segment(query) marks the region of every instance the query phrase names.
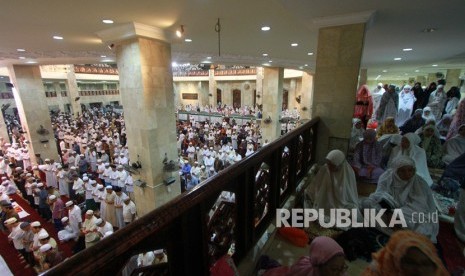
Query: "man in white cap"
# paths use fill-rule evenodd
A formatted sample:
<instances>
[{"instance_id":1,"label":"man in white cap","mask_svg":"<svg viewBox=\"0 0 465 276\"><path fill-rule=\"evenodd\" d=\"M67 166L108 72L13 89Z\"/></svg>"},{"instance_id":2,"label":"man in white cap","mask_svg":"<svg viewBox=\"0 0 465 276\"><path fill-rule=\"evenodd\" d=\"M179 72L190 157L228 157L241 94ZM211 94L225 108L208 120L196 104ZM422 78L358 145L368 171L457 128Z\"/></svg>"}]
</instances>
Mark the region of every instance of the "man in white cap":
<instances>
[{"instance_id":1,"label":"man in white cap","mask_svg":"<svg viewBox=\"0 0 465 276\"><path fill-rule=\"evenodd\" d=\"M0 156L0 176L2 176L6 175L7 163L3 156Z\"/></svg>"},{"instance_id":2,"label":"man in white cap","mask_svg":"<svg viewBox=\"0 0 465 276\"><path fill-rule=\"evenodd\" d=\"M113 190L113 186L109 185L107 187L106 185L105 204L105 219L110 222L113 226L117 225L116 211L115 204L116 194Z\"/></svg>"},{"instance_id":3,"label":"man in white cap","mask_svg":"<svg viewBox=\"0 0 465 276\"><path fill-rule=\"evenodd\" d=\"M39 221L35 221L31 223L32 232L34 233L33 242L30 248L30 249L33 253L35 258L37 259L40 255L39 249L40 247L40 243L39 236L44 236L45 234L48 235L47 231L43 228L42 227L40 222Z\"/></svg>"},{"instance_id":4,"label":"man in white cap","mask_svg":"<svg viewBox=\"0 0 465 276\"><path fill-rule=\"evenodd\" d=\"M127 176L125 182L125 189L127 194L132 201L134 201L134 183L133 178L131 172L127 172Z\"/></svg>"},{"instance_id":5,"label":"man in white cap","mask_svg":"<svg viewBox=\"0 0 465 276\"><path fill-rule=\"evenodd\" d=\"M96 182L97 184L96 180L94 185L93 183L95 182L86 176L84 177L83 178L85 194L85 202L86 210L96 210L96 204L93 195L93 193L96 187Z\"/></svg>"},{"instance_id":6,"label":"man in white cap","mask_svg":"<svg viewBox=\"0 0 465 276\"><path fill-rule=\"evenodd\" d=\"M203 165L202 164L201 169L199 175L199 182L205 181L208 177L208 173L205 166Z\"/></svg>"},{"instance_id":7,"label":"man in white cap","mask_svg":"<svg viewBox=\"0 0 465 276\"><path fill-rule=\"evenodd\" d=\"M79 233L78 232L74 232L75 230L70 226L68 217L63 217L61 220L62 223L64 227L63 230L59 231L58 232L58 239L62 242L66 242L70 240L75 240L75 242L78 238Z\"/></svg>"},{"instance_id":8,"label":"man in white cap","mask_svg":"<svg viewBox=\"0 0 465 276\"><path fill-rule=\"evenodd\" d=\"M123 165L118 165L117 168L117 186L121 188L124 193L125 191L126 186L125 183L127 176L128 178L128 173L124 170Z\"/></svg>"},{"instance_id":9,"label":"man in white cap","mask_svg":"<svg viewBox=\"0 0 465 276\"><path fill-rule=\"evenodd\" d=\"M63 261L63 258L60 252L52 247L50 244L45 244L40 247L40 251L43 255L43 257L40 264L41 268L41 271L44 272L57 265Z\"/></svg>"},{"instance_id":10,"label":"man in white cap","mask_svg":"<svg viewBox=\"0 0 465 276\"><path fill-rule=\"evenodd\" d=\"M95 221L98 219L94 216L94 212L91 210L87 210L86 214L85 215L85 220L81 229L81 233L85 236L85 244L86 248L90 248L89 247L94 245L99 240L99 236L97 233L97 227L95 223Z\"/></svg>"},{"instance_id":11,"label":"man in white cap","mask_svg":"<svg viewBox=\"0 0 465 276\"><path fill-rule=\"evenodd\" d=\"M27 258L26 252L24 246L22 242L23 237L25 233L20 227L20 224L16 217L11 217L5 221L5 225L11 230L10 234L8 235L8 239L10 242L12 241L15 248L17 250L26 258Z\"/></svg>"},{"instance_id":12,"label":"man in white cap","mask_svg":"<svg viewBox=\"0 0 465 276\"><path fill-rule=\"evenodd\" d=\"M107 161L107 163L105 163L105 168L103 173L104 185L105 186L111 185L110 173L111 175L112 171L112 168L111 170L110 165Z\"/></svg>"},{"instance_id":13,"label":"man in white cap","mask_svg":"<svg viewBox=\"0 0 465 276\"><path fill-rule=\"evenodd\" d=\"M149 251L144 253L139 254L137 261L138 268L139 267L151 266L155 258L153 251Z\"/></svg>"},{"instance_id":14,"label":"man in white cap","mask_svg":"<svg viewBox=\"0 0 465 276\"><path fill-rule=\"evenodd\" d=\"M81 200L77 202L82 202L82 198L84 195L84 180L78 177L78 175L74 175L72 190L73 190L74 198L71 199ZM88 182L88 177L87 180Z\"/></svg>"},{"instance_id":15,"label":"man in white cap","mask_svg":"<svg viewBox=\"0 0 465 276\"><path fill-rule=\"evenodd\" d=\"M109 222L102 219L103 218L99 218L97 219L96 219L95 223L97 227L97 234L101 237L99 238L103 238L107 232L112 231L113 231L113 227Z\"/></svg>"},{"instance_id":16,"label":"man in white cap","mask_svg":"<svg viewBox=\"0 0 465 276\"><path fill-rule=\"evenodd\" d=\"M165 253L163 249L159 249L154 251L155 258L153 262L154 265L163 263L167 263L168 261L167 255Z\"/></svg>"},{"instance_id":17,"label":"man in white cap","mask_svg":"<svg viewBox=\"0 0 465 276\"><path fill-rule=\"evenodd\" d=\"M214 158L212 157L210 152L209 151L204 159L204 162L207 172L210 172L211 168L213 168L214 164Z\"/></svg>"},{"instance_id":18,"label":"man in white cap","mask_svg":"<svg viewBox=\"0 0 465 276\"><path fill-rule=\"evenodd\" d=\"M68 211L69 225L73 228L73 232L79 233L79 232L82 227L82 219L81 210L78 206L74 204L74 202L70 200L71 201L66 202L65 206L67 207Z\"/></svg>"},{"instance_id":19,"label":"man in white cap","mask_svg":"<svg viewBox=\"0 0 465 276\"><path fill-rule=\"evenodd\" d=\"M63 226L61 222L61 220L64 216L64 212L65 206L63 202L60 197L58 197L55 195L50 195L49 198L49 203L52 214L52 218L54 223L55 229L58 231L62 230Z\"/></svg>"},{"instance_id":20,"label":"man in white cap","mask_svg":"<svg viewBox=\"0 0 465 276\"><path fill-rule=\"evenodd\" d=\"M63 195L69 197L69 188L65 175L67 173L62 167L59 163L57 166L57 171L56 173L58 181L59 191L60 195Z\"/></svg>"},{"instance_id":21,"label":"man in white cap","mask_svg":"<svg viewBox=\"0 0 465 276\"><path fill-rule=\"evenodd\" d=\"M133 201L128 197L127 196L124 200L123 209L123 216L125 225L127 225L134 221L136 217L136 207Z\"/></svg>"},{"instance_id":22,"label":"man in white cap","mask_svg":"<svg viewBox=\"0 0 465 276\"><path fill-rule=\"evenodd\" d=\"M105 169L105 165L102 161L101 159L97 159L97 167L96 172L98 175L98 177L104 185L104 182L105 184L103 174Z\"/></svg>"}]
</instances>

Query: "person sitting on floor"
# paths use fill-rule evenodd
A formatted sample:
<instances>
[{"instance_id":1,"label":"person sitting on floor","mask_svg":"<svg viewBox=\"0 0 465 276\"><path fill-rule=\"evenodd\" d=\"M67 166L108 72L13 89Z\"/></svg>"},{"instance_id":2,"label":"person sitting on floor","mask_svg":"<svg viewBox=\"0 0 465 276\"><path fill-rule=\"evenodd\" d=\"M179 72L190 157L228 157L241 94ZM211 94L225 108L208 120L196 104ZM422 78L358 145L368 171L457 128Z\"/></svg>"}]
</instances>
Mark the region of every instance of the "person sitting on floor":
<instances>
[{"instance_id":1,"label":"person sitting on floor","mask_svg":"<svg viewBox=\"0 0 465 276\"><path fill-rule=\"evenodd\" d=\"M400 145L393 148L390 158L388 162L388 168L392 168L393 161L397 158L401 156L408 156L415 160L416 169L416 173L424 179L429 186L433 185L433 181L428 170L425 150L419 147L418 145L421 141L420 137L413 133L406 133L402 138Z\"/></svg>"},{"instance_id":2,"label":"person sitting on floor","mask_svg":"<svg viewBox=\"0 0 465 276\"><path fill-rule=\"evenodd\" d=\"M364 131L362 121L358 118L354 118L353 121L353 126L351 132L351 136L349 146L349 151L353 152L352 151L356 148L355 147L361 140L363 140L363 135Z\"/></svg>"},{"instance_id":3,"label":"person sitting on floor","mask_svg":"<svg viewBox=\"0 0 465 276\"><path fill-rule=\"evenodd\" d=\"M425 124L426 120L422 117L423 110L421 109L417 109L411 117L400 127L399 128L403 135L404 134L414 132Z\"/></svg>"},{"instance_id":4,"label":"person sitting on floor","mask_svg":"<svg viewBox=\"0 0 465 276\"><path fill-rule=\"evenodd\" d=\"M293 265L289 267L272 265L273 268L269 269L263 263L261 269L268 269L261 275L266 276L316 276L320 275L329 276L335 276L344 275L348 267L345 262L345 257L343 249L336 241L328 237L323 236L319 236L312 241L309 247L309 256L302 257Z\"/></svg>"},{"instance_id":5,"label":"person sitting on floor","mask_svg":"<svg viewBox=\"0 0 465 276\"><path fill-rule=\"evenodd\" d=\"M44 256L44 257L40 264L42 272L46 271L62 262L63 261L63 257L61 253L56 249L54 248L49 244L45 244L40 247L40 251Z\"/></svg>"},{"instance_id":6,"label":"person sitting on floor","mask_svg":"<svg viewBox=\"0 0 465 276\"><path fill-rule=\"evenodd\" d=\"M358 208L358 195L355 175L353 170L346 160L343 152L339 150L331 150L326 157L326 164L320 168L314 179L312 184L307 189L307 194L312 202L313 208L318 209L324 209L326 215L329 215L329 210L335 208L355 209Z\"/></svg>"},{"instance_id":7,"label":"person sitting on floor","mask_svg":"<svg viewBox=\"0 0 465 276\"><path fill-rule=\"evenodd\" d=\"M402 275L443 276L450 275L444 266L437 254L435 246L424 236L407 230L402 230L394 233L391 237L386 245L377 252L373 254L373 258L372 262L365 270L362 275L365 276L383 276Z\"/></svg>"},{"instance_id":8,"label":"person sitting on floor","mask_svg":"<svg viewBox=\"0 0 465 276\"><path fill-rule=\"evenodd\" d=\"M387 117L380 127L377 133L377 138L381 138L383 135L392 134L397 134L399 133L399 129L398 128L395 124L395 120L394 117Z\"/></svg>"},{"instance_id":9,"label":"person sitting on floor","mask_svg":"<svg viewBox=\"0 0 465 276\"><path fill-rule=\"evenodd\" d=\"M415 214L422 214L426 217L432 217L436 212L436 207L431 190L423 178L416 174L416 161L407 156L399 156L393 161L390 169L380 176L376 191L361 203L362 208L388 209L388 216L392 215L393 208L401 210L408 228L412 230L428 237L432 242L436 243L436 237L439 231L439 225L437 221L425 222L421 223L415 219ZM391 221L389 217L387 221Z\"/></svg>"},{"instance_id":10,"label":"person sitting on floor","mask_svg":"<svg viewBox=\"0 0 465 276\"><path fill-rule=\"evenodd\" d=\"M59 231L58 234L58 238L60 241L61 242L66 242L72 240L77 240L78 236L79 233L77 232L70 226L68 217L63 217L61 220L61 221L63 225L63 230Z\"/></svg>"},{"instance_id":11,"label":"person sitting on floor","mask_svg":"<svg viewBox=\"0 0 465 276\"><path fill-rule=\"evenodd\" d=\"M376 131L371 129L367 129L363 135L363 141L359 142L355 147L353 160L351 163L356 175L361 178L361 179L370 183L377 183L379 177L384 171L381 167L382 152L382 148L379 142L376 141Z\"/></svg>"},{"instance_id":12,"label":"person sitting on floor","mask_svg":"<svg viewBox=\"0 0 465 276\"><path fill-rule=\"evenodd\" d=\"M428 125L423 128L423 132L419 136L421 140L419 146L424 149L426 154L427 162L428 167L435 168L441 168L445 165L442 161L443 152L441 142L439 137L439 133L434 125Z\"/></svg>"},{"instance_id":13,"label":"person sitting on floor","mask_svg":"<svg viewBox=\"0 0 465 276\"><path fill-rule=\"evenodd\" d=\"M449 164L454 160L461 155L465 153L465 124L461 125L458 129L458 134L454 137L446 141L444 145L444 154L443 159L444 163Z\"/></svg>"}]
</instances>

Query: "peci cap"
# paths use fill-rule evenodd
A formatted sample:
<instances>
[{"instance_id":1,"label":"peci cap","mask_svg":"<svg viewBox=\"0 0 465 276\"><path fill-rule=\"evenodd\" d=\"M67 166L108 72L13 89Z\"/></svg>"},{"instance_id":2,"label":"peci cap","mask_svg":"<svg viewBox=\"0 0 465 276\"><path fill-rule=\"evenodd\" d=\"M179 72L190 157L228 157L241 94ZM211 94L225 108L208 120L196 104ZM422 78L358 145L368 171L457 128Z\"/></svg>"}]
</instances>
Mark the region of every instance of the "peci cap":
<instances>
[{"instance_id":1,"label":"peci cap","mask_svg":"<svg viewBox=\"0 0 465 276\"><path fill-rule=\"evenodd\" d=\"M34 227L41 227L41 223L39 221L35 221L31 223L31 226Z\"/></svg>"},{"instance_id":2,"label":"peci cap","mask_svg":"<svg viewBox=\"0 0 465 276\"><path fill-rule=\"evenodd\" d=\"M74 204L73 201L69 200L71 201L66 202L65 205L67 207L69 207L73 205Z\"/></svg>"}]
</instances>

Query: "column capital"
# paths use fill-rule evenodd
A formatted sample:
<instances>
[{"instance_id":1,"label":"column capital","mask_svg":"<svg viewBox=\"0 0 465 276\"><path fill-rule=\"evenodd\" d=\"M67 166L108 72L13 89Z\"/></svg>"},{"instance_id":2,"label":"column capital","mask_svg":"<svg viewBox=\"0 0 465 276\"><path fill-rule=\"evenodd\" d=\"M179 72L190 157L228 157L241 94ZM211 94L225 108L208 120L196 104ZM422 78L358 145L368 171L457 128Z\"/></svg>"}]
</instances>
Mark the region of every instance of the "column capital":
<instances>
[{"instance_id":1,"label":"column capital","mask_svg":"<svg viewBox=\"0 0 465 276\"><path fill-rule=\"evenodd\" d=\"M123 24L118 26L97 32L97 35L101 38L103 42L117 42L135 38L140 37L148 38L166 42L168 42L167 35L163 29L140 23L134 22Z\"/></svg>"},{"instance_id":2,"label":"column capital","mask_svg":"<svg viewBox=\"0 0 465 276\"><path fill-rule=\"evenodd\" d=\"M344 14L332 16L317 17L313 19L313 26L320 28L329 27L348 25L354 24L367 23L367 28L373 23L376 12L375 10L370 10L368 11L359 12L353 13Z\"/></svg>"}]
</instances>

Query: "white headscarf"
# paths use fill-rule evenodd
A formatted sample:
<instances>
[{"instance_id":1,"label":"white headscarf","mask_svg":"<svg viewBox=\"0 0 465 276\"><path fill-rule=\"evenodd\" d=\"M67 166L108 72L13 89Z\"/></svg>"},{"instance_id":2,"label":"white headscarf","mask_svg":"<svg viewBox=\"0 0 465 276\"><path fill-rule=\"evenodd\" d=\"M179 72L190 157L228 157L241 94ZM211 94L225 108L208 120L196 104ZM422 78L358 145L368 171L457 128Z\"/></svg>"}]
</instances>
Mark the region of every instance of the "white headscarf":
<instances>
[{"instance_id":1,"label":"white headscarf","mask_svg":"<svg viewBox=\"0 0 465 276\"><path fill-rule=\"evenodd\" d=\"M393 168L393 161L397 158L403 156L407 156L413 159L415 162L417 170L417 174L421 176L426 182L430 186L434 183L430 175L428 170L425 150L417 145L421 142L421 138L417 134L413 133L406 133L403 137L407 138L410 144L408 149L402 149L401 145L394 147L391 153L388 164L388 168Z\"/></svg>"},{"instance_id":2,"label":"white headscarf","mask_svg":"<svg viewBox=\"0 0 465 276\"><path fill-rule=\"evenodd\" d=\"M364 207L374 207L383 200L389 202L393 207L401 209L406 221L408 228L416 232L427 236L434 244L439 230L439 224L434 222L428 223L420 223L417 221L413 221L414 218L413 213L424 213L426 218L430 214L436 211L436 209L432 193L426 182L418 175L418 171L410 180L403 180L398 176L397 171L400 167L409 166L415 168L418 163L413 159L407 156L401 156L392 161L392 167L380 176L376 192L372 194L364 203Z\"/></svg>"},{"instance_id":3,"label":"white headscarf","mask_svg":"<svg viewBox=\"0 0 465 276\"><path fill-rule=\"evenodd\" d=\"M358 209L358 196L355 175L353 170L346 160L344 153L339 150L334 150L329 152L326 158L327 160L337 167L337 171L333 172L330 171L327 164L321 167L307 191L314 204L313 208L318 208L325 209L325 213L332 208Z\"/></svg>"}]
</instances>

